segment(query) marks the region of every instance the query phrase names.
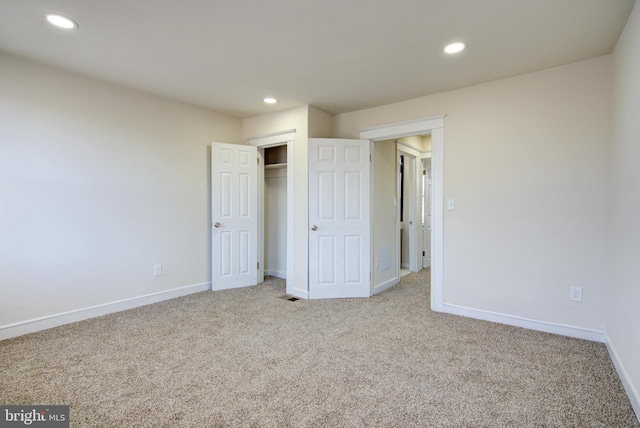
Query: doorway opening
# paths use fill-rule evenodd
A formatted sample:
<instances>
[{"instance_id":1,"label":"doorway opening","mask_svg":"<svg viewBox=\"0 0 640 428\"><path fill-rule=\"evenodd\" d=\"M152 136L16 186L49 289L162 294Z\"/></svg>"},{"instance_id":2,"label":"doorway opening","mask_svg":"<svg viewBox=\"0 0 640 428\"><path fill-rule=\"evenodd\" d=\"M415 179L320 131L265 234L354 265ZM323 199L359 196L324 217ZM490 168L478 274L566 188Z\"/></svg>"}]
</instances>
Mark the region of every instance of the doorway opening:
<instances>
[{"instance_id":1,"label":"doorway opening","mask_svg":"<svg viewBox=\"0 0 640 428\"><path fill-rule=\"evenodd\" d=\"M411 136L395 140L398 160L399 182L398 194L400 203L399 202L398 224L400 240L398 247L400 266L400 276L412 272L419 272L424 266L423 259L425 255L424 241L425 237L425 218L431 214L425 211L425 184L423 176L425 159L431 156L431 134Z\"/></svg>"},{"instance_id":2,"label":"doorway opening","mask_svg":"<svg viewBox=\"0 0 640 428\"><path fill-rule=\"evenodd\" d=\"M287 144L276 146L268 147L261 150L264 162L263 222L264 240L262 248L264 268L263 272L265 276L272 276L283 279L287 279L287 223L288 219L287 214Z\"/></svg>"},{"instance_id":3,"label":"doorway opening","mask_svg":"<svg viewBox=\"0 0 640 428\"><path fill-rule=\"evenodd\" d=\"M269 275L285 279L287 294L295 294L293 287L293 269L294 241L293 214L295 199L293 183L295 130L291 130L254 138L249 140L249 145L257 147L259 156L258 183L258 283L264 282L264 276Z\"/></svg>"},{"instance_id":4,"label":"doorway opening","mask_svg":"<svg viewBox=\"0 0 640 428\"><path fill-rule=\"evenodd\" d=\"M372 141L376 151L388 145L379 144L386 140L431 134L431 203L430 210L432 215L430 233L431 265L430 269L431 277L431 310L442 312L444 303L444 280L443 276L444 264L443 256L444 202L443 170L444 166L444 114L405 122L391 123L361 130L360 139L368 139ZM386 278L382 276L383 266L386 270L385 275L391 271L383 263L385 259L393 257L384 245L376 245L375 241L376 237L374 232L374 248L372 252L375 267L373 289L376 294L394 285L399 278ZM374 180L373 193L377 194L379 190L378 183L384 183L384 180ZM374 215L378 213L378 207L375 199L372 204ZM374 156L374 169L378 171L378 165ZM390 197L381 201L385 204L390 203ZM398 200L393 200L394 205Z\"/></svg>"},{"instance_id":5,"label":"doorway opening","mask_svg":"<svg viewBox=\"0 0 640 428\"><path fill-rule=\"evenodd\" d=\"M372 278L373 286L373 294L377 294L397 284L401 277L412 272L419 272L423 267L423 247L424 243L423 224L424 201L422 172L423 168L423 158L430 156L431 144L431 136L426 134L403 138L377 141L373 143L372 229L371 233L373 242L372 250L373 264Z\"/></svg>"}]
</instances>

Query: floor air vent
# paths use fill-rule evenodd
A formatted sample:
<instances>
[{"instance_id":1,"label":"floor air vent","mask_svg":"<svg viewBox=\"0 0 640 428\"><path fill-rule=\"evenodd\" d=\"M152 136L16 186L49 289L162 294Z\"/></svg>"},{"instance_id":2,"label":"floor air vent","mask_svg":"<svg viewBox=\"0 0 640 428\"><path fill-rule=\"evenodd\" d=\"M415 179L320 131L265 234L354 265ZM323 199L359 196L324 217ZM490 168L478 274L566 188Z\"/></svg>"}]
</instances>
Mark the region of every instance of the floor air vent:
<instances>
[{"instance_id":1,"label":"floor air vent","mask_svg":"<svg viewBox=\"0 0 640 428\"><path fill-rule=\"evenodd\" d=\"M293 302L294 302L301 299L298 298L290 295L284 295L279 297L282 299L287 300Z\"/></svg>"}]
</instances>

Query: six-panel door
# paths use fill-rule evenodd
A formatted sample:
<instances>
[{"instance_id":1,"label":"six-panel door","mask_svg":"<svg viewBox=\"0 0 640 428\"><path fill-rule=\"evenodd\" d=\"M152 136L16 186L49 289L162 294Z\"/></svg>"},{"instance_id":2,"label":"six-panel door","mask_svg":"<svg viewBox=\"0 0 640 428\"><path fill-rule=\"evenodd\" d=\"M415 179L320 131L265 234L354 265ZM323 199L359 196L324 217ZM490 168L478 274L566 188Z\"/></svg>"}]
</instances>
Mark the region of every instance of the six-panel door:
<instances>
[{"instance_id":1,"label":"six-panel door","mask_svg":"<svg viewBox=\"0 0 640 428\"><path fill-rule=\"evenodd\" d=\"M370 278L370 192L369 186L370 172L370 142L366 140L320 139L309 139L309 298L367 297L371 295Z\"/></svg>"},{"instance_id":2,"label":"six-panel door","mask_svg":"<svg viewBox=\"0 0 640 428\"><path fill-rule=\"evenodd\" d=\"M212 218L212 290L216 290L257 285L257 213L257 149L252 146L212 143L211 158Z\"/></svg>"}]
</instances>

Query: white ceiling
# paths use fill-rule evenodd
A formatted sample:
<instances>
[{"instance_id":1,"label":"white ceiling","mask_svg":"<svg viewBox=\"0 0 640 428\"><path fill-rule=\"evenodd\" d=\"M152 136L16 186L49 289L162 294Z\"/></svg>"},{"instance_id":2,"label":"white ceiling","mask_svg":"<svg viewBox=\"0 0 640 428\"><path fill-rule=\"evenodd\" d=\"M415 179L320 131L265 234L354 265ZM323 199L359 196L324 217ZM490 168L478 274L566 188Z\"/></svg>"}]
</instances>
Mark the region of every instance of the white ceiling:
<instances>
[{"instance_id":1,"label":"white ceiling","mask_svg":"<svg viewBox=\"0 0 640 428\"><path fill-rule=\"evenodd\" d=\"M635 0L146 0L0 0L0 50L134 88L240 117L246 117L309 103L334 114L390 103L605 55L611 53L631 11ZM60 12L78 21L80 28L72 33L52 27L43 19L46 12ZM441 50L450 41L464 41L468 47L463 53L448 57ZM264 96L276 96L280 102L273 106L263 104Z\"/></svg>"}]
</instances>

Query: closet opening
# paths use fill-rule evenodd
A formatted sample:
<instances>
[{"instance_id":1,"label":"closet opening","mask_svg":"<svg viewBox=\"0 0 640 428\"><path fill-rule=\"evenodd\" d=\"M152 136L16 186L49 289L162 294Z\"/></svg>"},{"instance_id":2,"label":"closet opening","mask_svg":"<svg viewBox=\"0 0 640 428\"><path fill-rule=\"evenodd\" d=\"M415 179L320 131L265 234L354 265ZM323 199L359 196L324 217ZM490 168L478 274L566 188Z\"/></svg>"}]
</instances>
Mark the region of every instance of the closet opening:
<instances>
[{"instance_id":1,"label":"closet opening","mask_svg":"<svg viewBox=\"0 0 640 428\"><path fill-rule=\"evenodd\" d=\"M287 144L262 149L264 162L264 179L263 228L264 234L263 250L264 276L272 276L283 279L287 279L287 195Z\"/></svg>"},{"instance_id":2,"label":"closet opening","mask_svg":"<svg viewBox=\"0 0 640 428\"><path fill-rule=\"evenodd\" d=\"M293 172L295 163L294 154L295 129L283 132L256 137L248 140L248 144L256 147L258 152L258 176L257 191L258 231L257 235L258 257L258 284L264 282L264 276L268 275L284 279L287 293L299 297L293 283L294 273L293 257L295 253L293 220L295 203Z\"/></svg>"}]
</instances>

